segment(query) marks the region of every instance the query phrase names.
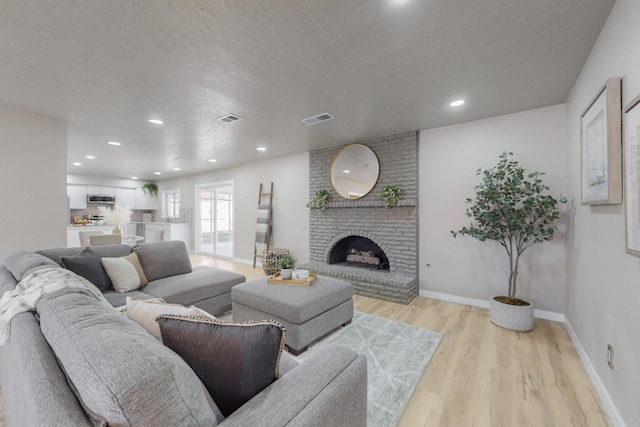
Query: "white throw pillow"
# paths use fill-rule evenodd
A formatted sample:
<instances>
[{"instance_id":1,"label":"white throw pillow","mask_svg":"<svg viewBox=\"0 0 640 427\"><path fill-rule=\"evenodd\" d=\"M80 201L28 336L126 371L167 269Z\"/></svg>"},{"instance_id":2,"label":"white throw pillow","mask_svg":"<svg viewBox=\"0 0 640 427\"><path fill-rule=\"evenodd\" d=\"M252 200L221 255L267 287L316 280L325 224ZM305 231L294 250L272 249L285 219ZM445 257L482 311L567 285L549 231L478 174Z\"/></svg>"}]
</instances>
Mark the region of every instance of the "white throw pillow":
<instances>
[{"instance_id":1,"label":"white throw pillow","mask_svg":"<svg viewBox=\"0 0 640 427\"><path fill-rule=\"evenodd\" d=\"M214 316L194 306L187 307L177 304L169 304L160 299L153 299L145 300L128 297L126 297L126 312L129 319L133 320L142 326L152 335L156 338L162 341L160 329L156 319L160 314L173 314L206 317L215 320Z\"/></svg>"},{"instance_id":2,"label":"white throw pillow","mask_svg":"<svg viewBox=\"0 0 640 427\"><path fill-rule=\"evenodd\" d=\"M130 291L138 289L144 286L148 283L136 253L134 252L129 255L117 258L102 257L102 263L116 291L124 293Z\"/></svg>"}]
</instances>

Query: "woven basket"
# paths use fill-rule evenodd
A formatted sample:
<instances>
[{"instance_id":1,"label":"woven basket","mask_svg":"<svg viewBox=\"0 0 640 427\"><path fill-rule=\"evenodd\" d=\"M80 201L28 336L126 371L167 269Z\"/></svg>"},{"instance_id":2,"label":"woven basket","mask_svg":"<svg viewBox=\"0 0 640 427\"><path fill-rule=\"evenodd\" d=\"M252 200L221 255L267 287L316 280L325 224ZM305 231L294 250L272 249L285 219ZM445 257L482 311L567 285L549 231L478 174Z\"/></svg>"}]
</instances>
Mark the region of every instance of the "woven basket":
<instances>
[{"instance_id":1,"label":"woven basket","mask_svg":"<svg viewBox=\"0 0 640 427\"><path fill-rule=\"evenodd\" d=\"M265 274L269 276L274 274L278 272L279 268L277 266L278 261L285 256L290 254L289 250L283 249L274 248L272 249L267 249L263 250L262 257L262 264Z\"/></svg>"}]
</instances>

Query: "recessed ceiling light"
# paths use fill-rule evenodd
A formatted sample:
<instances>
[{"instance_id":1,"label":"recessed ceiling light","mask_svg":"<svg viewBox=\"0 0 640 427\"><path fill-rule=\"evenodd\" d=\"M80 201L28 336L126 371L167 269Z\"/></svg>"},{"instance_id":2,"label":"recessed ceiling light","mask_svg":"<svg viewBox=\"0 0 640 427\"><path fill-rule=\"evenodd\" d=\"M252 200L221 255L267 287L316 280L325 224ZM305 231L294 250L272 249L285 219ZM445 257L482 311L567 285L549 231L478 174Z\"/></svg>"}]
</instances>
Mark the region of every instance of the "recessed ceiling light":
<instances>
[{"instance_id":1,"label":"recessed ceiling light","mask_svg":"<svg viewBox=\"0 0 640 427\"><path fill-rule=\"evenodd\" d=\"M345 174L349 174L350 172L350 170L343 170L342 172Z\"/></svg>"},{"instance_id":2,"label":"recessed ceiling light","mask_svg":"<svg viewBox=\"0 0 640 427\"><path fill-rule=\"evenodd\" d=\"M154 175L161 175L161 172L153 172Z\"/></svg>"},{"instance_id":3,"label":"recessed ceiling light","mask_svg":"<svg viewBox=\"0 0 640 427\"><path fill-rule=\"evenodd\" d=\"M112 141L111 141L106 142L110 145L116 146L120 146L121 144L120 142Z\"/></svg>"},{"instance_id":4,"label":"recessed ceiling light","mask_svg":"<svg viewBox=\"0 0 640 427\"><path fill-rule=\"evenodd\" d=\"M134 176L130 178L133 180L138 180L138 177Z\"/></svg>"},{"instance_id":5,"label":"recessed ceiling light","mask_svg":"<svg viewBox=\"0 0 640 427\"><path fill-rule=\"evenodd\" d=\"M175 171L179 171L182 169L178 167L173 167L175 168L171 168Z\"/></svg>"},{"instance_id":6,"label":"recessed ceiling light","mask_svg":"<svg viewBox=\"0 0 640 427\"><path fill-rule=\"evenodd\" d=\"M79 162L74 162L73 165L76 166L80 166L83 165Z\"/></svg>"},{"instance_id":7,"label":"recessed ceiling light","mask_svg":"<svg viewBox=\"0 0 640 427\"><path fill-rule=\"evenodd\" d=\"M95 159L95 156L91 155L87 155L86 158L89 159Z\"/></svg>"},{"instance_id":8,"label":"recessed ceiling light","mask_svg":"<svg viewBox=\"0 0 640 427\"><path fill-rule=\"evenodd\" d=\"M149 119L148 121L151 123L161 125L163 124L163 121L158 119Z\"/></svg>"},{"instance_id":9,"label":"recessed ceiling light","mask_svg":"<svg viewBox=\"0 0 640 427\"><path fill-rule=\"evenodd\" d=\"M462 105L466 102L463 100L457 100L450 103L450 106L455 107L457 107Z\"/></svg>"},{"instance_id":10,"label":"recessed ceiling light","mask_svg":"<svg viewBox=\"0 0 640 427\"><path fill-rule=\"evenodd\" d=\"M208 162L214 163L218 160L215 159L208 159Z\"/></svg>"},{"instance_id":11,"label":"recessed ceiling light","mask_svg":"<svg viewBox=\"0 0 640 427\"><path fill-rule=\"evenodd\" d=\"M266 151L266 147L257 147L256 150L259 151Z\"/></svg>"}]
</instances>

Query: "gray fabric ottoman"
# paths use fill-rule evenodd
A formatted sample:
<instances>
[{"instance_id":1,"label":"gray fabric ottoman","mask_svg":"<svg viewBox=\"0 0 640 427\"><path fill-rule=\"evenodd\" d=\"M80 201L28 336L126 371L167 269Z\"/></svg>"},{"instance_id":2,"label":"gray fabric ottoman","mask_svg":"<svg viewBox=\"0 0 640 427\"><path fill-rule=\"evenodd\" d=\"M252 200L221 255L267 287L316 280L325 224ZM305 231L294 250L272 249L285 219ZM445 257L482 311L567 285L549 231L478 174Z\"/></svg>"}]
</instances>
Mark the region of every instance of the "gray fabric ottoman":
<instances>
[{"instance_id":1,"label":"gray fabric ottoman","mask_svg":"<svg viewBox=\"0 0 640 427\"><path fill-rule=\"evenodd\" d=\"M304 286L268 284L267 276L234 286L231 291L233 320L240 322L254 320L273 319L282 323L286 328L286 344L290 353L297 355L306 350L309 344L340 326L350 323L353 316L353 289L351 284L344 281L322 276L318 276L312 286Z\"/></svg>"}]
</instances>

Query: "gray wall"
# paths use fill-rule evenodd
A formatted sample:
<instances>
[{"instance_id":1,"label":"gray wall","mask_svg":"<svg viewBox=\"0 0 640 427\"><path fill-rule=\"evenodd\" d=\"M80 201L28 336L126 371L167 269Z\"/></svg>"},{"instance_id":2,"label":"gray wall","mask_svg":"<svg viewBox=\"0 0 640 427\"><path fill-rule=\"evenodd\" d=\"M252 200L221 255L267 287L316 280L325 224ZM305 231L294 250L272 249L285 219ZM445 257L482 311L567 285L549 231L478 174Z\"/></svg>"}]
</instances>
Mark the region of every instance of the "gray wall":
<instances>
[{"instance_id":1,"label":"gray wall","mask_svg":"<svg viewBox=\"0 0 640 427\"><path fill-rule=\"evenodd\" d=\"M571 202L571 211L567 240L567 261L566 314L587 358L587 366L602 381L595 386L604 387L615 403L621 418L614 413L614 421L623 418L629 426L636 425L640 419L640 406L637 401L640 394L640 370L638 363L640 352L640 311L637 306L640 299L640 258L625 254L625 222L624 205L596 206L581 206L580 165L580 115L608 78L616 75L623 77L622 98L623 106L640 94L640 27L638 23L640 4L639 0L618 0L615 5L567 101L567 155L568 196ZM610 369L606 363L607 343L615 347L614 369Z\"/></svg>"},{"instance_id":2,"label":"gray wall","mask_svg":"<svg viewBox=\"0 0 640 427\"><path fill-rule=\"evenodd\" d=\"M31 250L49 247L66 247L66 225L68 221L68 208L66 192L66 149L67 127L66 122L55 118L23 110L7 107L0 107L0 143L2 147L2 154L0 158L0 195L2 200L0 261L19 249Z\"/></svg>"}]
</instances>

